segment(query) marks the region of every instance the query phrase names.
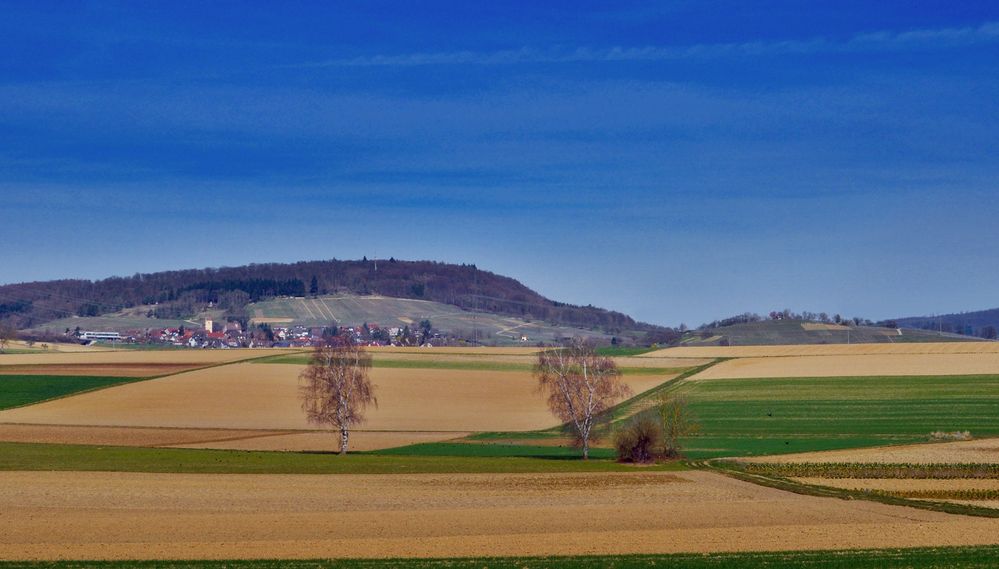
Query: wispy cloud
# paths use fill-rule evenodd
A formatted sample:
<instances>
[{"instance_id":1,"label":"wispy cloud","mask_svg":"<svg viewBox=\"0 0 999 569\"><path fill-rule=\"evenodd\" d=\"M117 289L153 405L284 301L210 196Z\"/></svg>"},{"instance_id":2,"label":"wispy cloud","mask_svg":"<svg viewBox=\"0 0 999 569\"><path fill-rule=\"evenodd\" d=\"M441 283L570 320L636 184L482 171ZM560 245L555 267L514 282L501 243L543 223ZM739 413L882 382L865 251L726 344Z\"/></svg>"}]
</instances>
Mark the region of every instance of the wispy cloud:
<instances>
[{"instance_id":1,"label":"wispy cloud","mask_svg":"<svg viewBox=\"0 0 999 569\"><path fill-rule=\"evenodd\" d=\"M652 46L630 47L617 46L606 48L582 47L573 49L557 48L525 48L484 52L476 51L423 52L401 54L380 54L299 64L291 67L347 67L457 65L507 65L525 63L619 62L636 61L665 61L804 54L909 51L950 48L999 42L999 22L988 22L976 27L923 29L900 32L886 31L860 34L844 39L817 37L801 40L759 41L755 42L700 44L684 46Z\"/></svg>"}]
</instances>

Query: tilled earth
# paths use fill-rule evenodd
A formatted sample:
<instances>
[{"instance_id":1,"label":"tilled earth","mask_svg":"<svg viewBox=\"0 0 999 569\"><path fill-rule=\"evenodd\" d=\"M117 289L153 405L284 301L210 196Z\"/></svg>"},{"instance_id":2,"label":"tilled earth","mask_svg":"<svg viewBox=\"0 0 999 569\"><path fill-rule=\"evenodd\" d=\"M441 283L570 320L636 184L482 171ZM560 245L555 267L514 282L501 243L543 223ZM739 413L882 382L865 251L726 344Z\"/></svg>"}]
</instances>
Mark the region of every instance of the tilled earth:
<instances>
[{"instance_id":1,"label":"tilled earth","mask_svg":"<svg viewBox=\"0 0 999 569\"><path fill-rule=\"evenodd\" d=\"M708 472L647 472L592 474L241 475L41 472L2 472L0 480L0 559L45 559L429 557L743 551L987 544L999 542L999 520L966 517L874 503L804 496L749 484Z\"/></svg>"}]
</instances>

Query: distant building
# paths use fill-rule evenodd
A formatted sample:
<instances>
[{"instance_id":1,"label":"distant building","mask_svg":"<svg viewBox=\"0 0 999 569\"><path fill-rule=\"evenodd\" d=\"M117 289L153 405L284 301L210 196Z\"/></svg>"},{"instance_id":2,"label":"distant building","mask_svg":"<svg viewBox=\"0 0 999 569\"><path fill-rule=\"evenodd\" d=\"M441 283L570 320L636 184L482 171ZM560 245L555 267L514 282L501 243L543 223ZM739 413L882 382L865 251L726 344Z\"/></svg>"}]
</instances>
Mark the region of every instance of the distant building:
<instances>
[{"instance_id":1,"label":"distant building","mask_svg":"<svg viewBox=\"0 0 999 569\"><path fill-rule=\"evenodd\" d=\"M119 332L114 332L80 331L79 336L82 340L95 341L118 341L123 340Z\"/></svg>"}]
</instances>

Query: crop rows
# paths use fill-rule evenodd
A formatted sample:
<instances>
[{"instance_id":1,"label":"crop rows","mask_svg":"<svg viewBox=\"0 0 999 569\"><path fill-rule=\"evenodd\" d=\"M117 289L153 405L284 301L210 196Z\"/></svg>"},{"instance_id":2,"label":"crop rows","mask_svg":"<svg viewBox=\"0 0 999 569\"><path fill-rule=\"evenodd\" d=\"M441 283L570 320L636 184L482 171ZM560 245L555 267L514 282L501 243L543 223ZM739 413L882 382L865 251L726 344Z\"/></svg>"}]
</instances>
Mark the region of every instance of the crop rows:
<instances>
[{"instance_id":1,"label":"crop rows","mask_svg":"<svg viewBox=\"0 0 999 569\"><path fill-rule=\"evenodd\" d=\"M847 479L865 478L870 479L999 479L999 464L929 464L907 463L884 464L874 463L743 463L738 467L746 473L781 478L814 478Z\"/></svg>"},{"instance_id":2,"label":"crop rows","mask_svg":"<svg viewBox=\"0 0 999 569\"><path fill-rule=\"evenodd\" d=\"M964 500L972 501L993 500L999 500L999 490L993 489L935 489L931 490L870 490L870 492L882 495L902 498L923 499Z\"/></svg>"}]
</instances>

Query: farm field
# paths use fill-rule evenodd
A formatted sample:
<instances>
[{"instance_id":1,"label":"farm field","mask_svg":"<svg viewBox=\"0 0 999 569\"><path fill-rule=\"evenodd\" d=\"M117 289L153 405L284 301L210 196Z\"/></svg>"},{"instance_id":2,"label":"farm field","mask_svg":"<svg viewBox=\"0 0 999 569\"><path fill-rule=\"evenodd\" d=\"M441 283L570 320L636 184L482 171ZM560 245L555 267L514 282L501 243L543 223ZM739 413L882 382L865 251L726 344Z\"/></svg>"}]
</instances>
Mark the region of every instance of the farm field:
<instances>
[{"instance_id":1,"label":"farm field","mask_svg":"<svg viewBox=\"0 0 999 569\"><path fill-rule=\"evenodd\" d=\"M351 437L353 453L345 458L333 456L337 438L306 423L298 403L298 377L309 355L289 350L188 351L10 355L0 358L0 382L9 377L41 387L46 377L32 372L61 370L60 382L85 369L164 371L160 378L106 376L108 381L130 382L0 412L0 507L25 525L0 521L0 559L92 559L101 551L110 559L386 557L424 558L464 556L607 555L977 545L995 544L999 520L881 503L795 494L672 463L643 470L614 462L605 438L589 462L580 461L537 393L530 370L536 348L376 349L371 374L380 403ZM851 462L865 453L936 451L953 453L959 470L974 462L998 464L996 438L943 444L896 445L926 441L931 431L970 430L977 437L999 436L999 374L893 375L818 377L704 377L737 361L650 353L625 353L614 357L638 397L621 408L622 415L643 408L642 393L664 389L687 396L702 433L684 440L686 456L695 461L737 456L766 470L781 460L815 462L820 454ZM880 477L833 479L807 469L787 478L795 484L920 500L919 491L942 493L948 505L979 511L996 501L994 478L931 479L900 491ZM981 358L983 353L851 355L856 358ZM800 369L800 360L826 361L831 355L759 358ZM49 527L43 539L28 540L27 535ZM40 504L44 495L61 505L48 509ZM885 460L903 463L901 453Z\"/></svg>"},{"instance_id":2,"label":"farm field","mask_svg":"<svg viewBox=\"0 0 999 569\"><path fill-rule=\"evenodd\" d=\"M302 365L235 363L85 394L0 413L0 423L13 423L76 426L264 430L258 437L249 431L240 439L191 442L203 447L255 450L330 450L336 438L291 432L278 436L272 431L298 431L314 429L305 420L298 397L298 378ZM372 379L379 389L379 407L369 410L368 419L358 434L359 451L460 437L474 431L504 431L544 429L556 424L544 403L534 391L534 382L528 370L502 371L453 369L381 368L372 369ZM671 379L675 374L642 373L626 376L626 381L638 394ZM66 430L66 439L47 439L52 442L71 442L75 437Z\"/></svg>"},{"instance_id":3,"label":"farm field","mask_svg":"<svg viewBox=\"0 0 999 569\"><path fill-rule=\"evenodd\" d=\"M956 342L890 343L858 344L826 344L810 345L806 344L784 345L743 346L670 347L642 354L638 357L687 357L710 358L740 358L763 357L840 355L913 354L990 354L999 353L999 342L971 341Z\"/></svg>"},{"instance_id":4,"label":"farm field","mask_svg":"<svg viewBox=\"0 0 999 569\"><path fill-rule=\"evenodd\" d=\"M126 473L0 472L0 508L11 514L0 519L0 552L7 560L59 557L77 559L164 558L168 559L315 558L335 553L338 557L431 557L556 555L563 554L615 554L966 545L993 544L999 521L908 509L902 517L897 507L855 503L791 494L704 472L574 474L382 475L325 476L281 475L199 475Z\"/></svg>"},{"instance_id":5,"label":"farm field","mask_svg":"<svg viewBox=\"0 0 999 569\"><path fill-rule=\"evenodd\" d=\"M33 375L0 375L0 409L12 408L64 396L69 394L111 386L137 380L138 378L111 376L59 376Z\"/></svg>"},{"instance_id":6,"label":"farm field","mask_svg":"<svg viewBox=\"0 0 999 569\"><path fill-rule=\"evenodd\" d=\"M7 366L23 366L46 365L113 367L125 365L180 365L201 366L226 363L289 353L288 349L203 350L192 349L180 349L176 350L104 350L73 353L53 353L49 352L13 354L0 354L0 370Z\"/></svg>"},{"instance_id":7,"label":"farm field","mask_svg":"<svg viewBox=\"0 0 999 569\"><path fill-rule=\"evenodd\" d=\"M947 354L928 354L819 355L814 356L766 357L748 357L727 360L703 372L693 379L772 378L853 376L944 376L999 373L999 353Z\"/></svg>"},{"instance_id":8,"label":"farm field","mask_svg":"<svg viewBox=\"0 0 999 569\"><path fill-rule=\"evenodd\" d=\"M787 569L908 569L915 567L926 569L981 569L990 567L999 553L999 547L987 546L856 550L790 551L749 553L622 555L604 556L598 555L427 559L407 558L377 559L244 560L157 561L154 566L169 569L381 569L385 568L418 569L546 569L576 568L585 569L611 567L619 569L640 569L666 567L673 569L755 569L761 567L781 567ZM36 563L0 561L0 567L23 569L77 569L84 566L108 569L137 566L135 561L90 561L83 563L72 561ZM143 563L140 567L152 565Z\"/></svg>"},{"instance_id":9,"label":"farm field","mask_svg":"<svg viewBox=\"0 0 999 569\"><path fill-rule=\"evenodd\" d=\"M791 453L805 451L923 442L932 431L971 431L977 436L999 436L999 376L957 376L947 377L911 376L745 379L698 379L702 372L676 388L688 397L692 410L702 424L702 434L687 441L688 455L694 458Z\"/></svg>"},{"instance_id":10,"label":"farm field","mask_svg":"<svg viewBox=\"0 0 999 569\"><path fill-rule=\"evenodd\" d=\"M912 464L972 464L999 463L999 438L987 438L978 440L917 444L875 448L867 448L794 454L787 454L779 457L779 463L840 463L863 464L891 464L895 463ZM751 462L768 462L765 458L745 459Z\"/></svg>"}]
</instances>

